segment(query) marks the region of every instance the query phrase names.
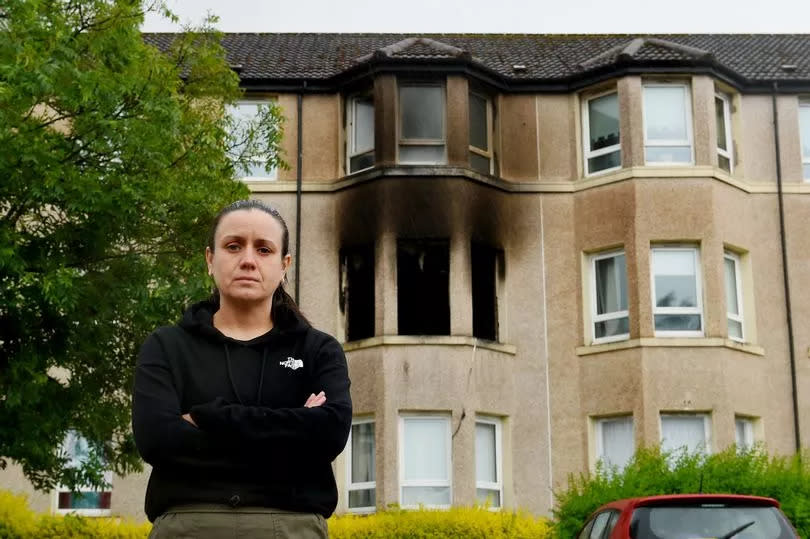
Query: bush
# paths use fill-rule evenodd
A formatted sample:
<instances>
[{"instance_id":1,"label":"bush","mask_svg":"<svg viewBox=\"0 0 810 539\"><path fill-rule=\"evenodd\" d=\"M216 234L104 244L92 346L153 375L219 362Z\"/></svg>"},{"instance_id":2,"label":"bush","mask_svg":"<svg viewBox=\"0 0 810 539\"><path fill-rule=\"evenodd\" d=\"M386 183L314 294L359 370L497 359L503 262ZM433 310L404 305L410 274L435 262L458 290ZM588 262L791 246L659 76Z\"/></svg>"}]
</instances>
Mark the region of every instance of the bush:
<instances>
[{"instance_id":1,"label":"bush","mask_svg":"<svg viewBox=\"0 0 810 539\"><path fill-rule=\"evenodd\" d=\"M115 518L89 518L71 515L64 516L38 515L31 510L24 496L0 490L0 539L60 539L64 538L101 539L143 539L147 537L152 526L147 523L139 524Z\"/></svg>"},{"instance_id":2,"label":"bush","mask_svg":"<svg viewBox=\"0 0 810 539\"><path fill-rule=\"evenodd\" d=\"M488 538L503 539L534 538L543 539L551 536L551 525L547 519L535 517L525 512L493 511L483 507L466 508L462 507L455 507L448 510L403 510L395 508L369 515L357 515L347 514L330 518L328 522L330 539L420 539Z\"/></svg>"},{"instance_id":3,"label":"bush","mask_svg":"<svg viewBox=\"0 0 810 539\"><path fill-rule=\"evenodd\" d=\"M807 457L771 457L760 447L739 454L734 447L713 455L691 455L684 453L663 453L657 448L640 448L623 471L599 467L593 476L570 476L568 489L555 493L557 504L554 514L556 520L555 532L558 537L573 538L591 513L604 503L625 498L651 495L685 493L723 493L757 495L775 498L780 501L782 509L802 537L810 537L810 468Z\"/></svg>"}]
</instances>

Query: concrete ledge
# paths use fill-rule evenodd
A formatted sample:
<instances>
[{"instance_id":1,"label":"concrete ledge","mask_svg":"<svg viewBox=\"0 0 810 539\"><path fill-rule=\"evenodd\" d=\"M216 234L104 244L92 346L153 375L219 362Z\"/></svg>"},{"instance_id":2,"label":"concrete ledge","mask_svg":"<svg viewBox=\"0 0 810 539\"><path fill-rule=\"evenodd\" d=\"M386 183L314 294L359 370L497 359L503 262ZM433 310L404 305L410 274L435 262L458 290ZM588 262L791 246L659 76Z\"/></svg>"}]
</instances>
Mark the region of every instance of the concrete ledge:
<instances>
[{"instance_id":1,"label":"concrete ledge","mask_svg":"<svg viewBox=\"0 0 810 539\"><path fill-rule=\"evenodd\" d=\"M328 193L340 191L377 180L400 178L433 178L437 177L456 178L488 186L508 193L573 193L632 179L713 179L727 184L748 193L761 194L775 194L777 190L776 182L752 182L735 178L718 168L710 166L657 167L653 166L626 168L601 175L568 181L564 180L519 182L509 181L498 177L481 174L468 168L449 166L424 166L404 165L379 167L331 180L313 181L303 180L302 191L308 193ZM252 193L267 193L296 192L296 181L254 181L246 180L245 183ZM783 184L783 191L787 194L810 194L810 182L794 183Z\"/></svg>"},{"instance_id":2,"label":"concrete ledge","mask_svg":"<svg viewBox=\"0 0 810 539\"><path fill-rule=\"evenodd\" d=\"M575 352L579 356L584 356L627 349L647 347L668 347L691 348L701 348L722 347L757 356L764 356L765 352L762 346L739 342L723 338L641 338L617 342L577 347Z\"/></svg>"},{"instance_id":3,"label":"concrete ledge","mask_svg":"<svg viewBox=\"0 0 810 539\"><path fill-rule=\"evenodd\" d=\"M346 352L382 346L417 346L421 345L440 346L466 346L499 352L511 355L516 355L517 347L513 345L492 342L468 336L411 336L387 335L343 343L343 347Z\"/></svg>"}]
</instances>

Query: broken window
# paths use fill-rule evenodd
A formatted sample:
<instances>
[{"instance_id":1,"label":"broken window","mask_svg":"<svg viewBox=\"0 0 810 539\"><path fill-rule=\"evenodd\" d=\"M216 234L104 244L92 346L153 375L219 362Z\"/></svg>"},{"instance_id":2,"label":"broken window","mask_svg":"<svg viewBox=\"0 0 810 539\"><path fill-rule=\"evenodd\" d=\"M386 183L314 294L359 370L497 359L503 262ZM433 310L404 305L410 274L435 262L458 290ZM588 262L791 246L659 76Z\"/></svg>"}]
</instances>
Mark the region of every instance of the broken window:
<instances>
[{"instance_id":1,"label":"broken window","mask_svg":"<svg viewBox=\"0 0 810 539\"><path fill-rule=\"evenodd\" d=\"M502 251L493 247L473 242L471 249L472 302L473 314L473 337L494 341L498 339L498 293L499 267L502 267Z\"/></svg>"},{"instance_id":2,"label":"broken window","mask_svg":"<svg viewBox=\"0 0 810 539\"><path fill-rule=\"evenodd\" d=\"M449 280L449 242L445 240L399 240L397 251L398 311L398 331L400 335L450 335Z\"/></svg>"},{"instance_id":3,"label":"broken window","mask_svg":"<svg viewBox=\"0 0 810 539\"><path fill-rule=\"evenodd\" d=\"M341 290L340 305L345 321L346 341L350 341L373 337L375 320L374 313L375 302L374 293L374 246L370 244L341 250Z\"/></svg>"}]
</instances>

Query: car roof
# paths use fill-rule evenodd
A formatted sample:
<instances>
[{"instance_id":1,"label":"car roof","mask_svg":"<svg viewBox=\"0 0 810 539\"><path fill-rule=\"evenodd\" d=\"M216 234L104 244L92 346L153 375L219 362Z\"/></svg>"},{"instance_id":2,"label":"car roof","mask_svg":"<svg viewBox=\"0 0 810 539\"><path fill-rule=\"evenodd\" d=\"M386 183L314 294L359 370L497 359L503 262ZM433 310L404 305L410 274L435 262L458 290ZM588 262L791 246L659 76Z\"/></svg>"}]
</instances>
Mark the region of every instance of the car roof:
<instances>
[{"instance_id":1,"label":"car roof","mask_svg":"<svg viewBox=\"0 0 810 539\"><path fill-rule=\"evenodd\" d=\"M779 502L772 498L757 496L729 494L674 494L668 495L645 496L618 500L603 505L598 511L609 509L628 510L645 506L690 504L701 503L723 503L735 505L746 505L780 507Z\"/></svg>"}]
</instances>

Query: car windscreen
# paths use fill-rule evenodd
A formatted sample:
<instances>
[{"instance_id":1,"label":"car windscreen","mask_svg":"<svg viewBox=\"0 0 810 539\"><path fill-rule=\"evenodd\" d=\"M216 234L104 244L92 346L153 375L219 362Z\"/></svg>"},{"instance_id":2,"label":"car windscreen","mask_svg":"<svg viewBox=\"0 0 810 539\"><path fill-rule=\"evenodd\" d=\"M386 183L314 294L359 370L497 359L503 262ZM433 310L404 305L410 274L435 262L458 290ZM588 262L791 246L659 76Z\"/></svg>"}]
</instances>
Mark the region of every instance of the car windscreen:
<instances>
[{"instance_id":1,"label":"car windscreen","mask_svg":"<svg viewBox=\"0 0 810 539\"><path fill-rule=\"evenodd\" d=\"M719 503L704 503L702 504L640 507L633 511L630 538L635 539L699 539L724 537L738 529L733 539L796 539L795 535L779 510L774 507L731 505Z\"/></svg>"}]
</instances>

